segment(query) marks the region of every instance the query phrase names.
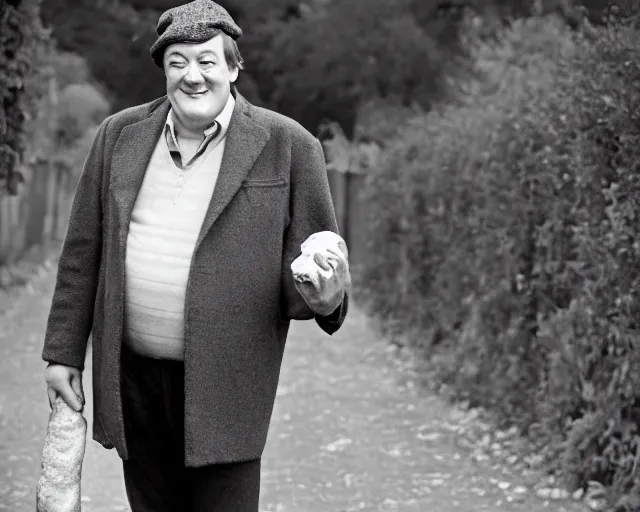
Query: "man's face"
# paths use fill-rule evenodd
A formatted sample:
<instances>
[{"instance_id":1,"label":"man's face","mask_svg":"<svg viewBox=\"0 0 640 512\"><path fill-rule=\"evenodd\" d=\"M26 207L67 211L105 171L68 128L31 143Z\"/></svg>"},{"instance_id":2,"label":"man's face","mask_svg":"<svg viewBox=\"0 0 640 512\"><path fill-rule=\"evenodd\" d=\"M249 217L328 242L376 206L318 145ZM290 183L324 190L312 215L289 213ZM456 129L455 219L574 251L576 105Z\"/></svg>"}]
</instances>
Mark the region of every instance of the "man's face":
<instances>
[{"instance_id":1,"label":"man's face","mask_svg":"<svg viewBox=\"0 0 640 512\"><path fill-rule=\"evenodd\" d=\"M201 44L178 43L168 46L164 56L164 68L167 85L167 95L180 122L191 130L202 130L211 124L224 107L230 93L230 84L236 80L238 75L238 68L229 69L224 54L224 37L220 34Z\"/></svg>"}]
</instances>

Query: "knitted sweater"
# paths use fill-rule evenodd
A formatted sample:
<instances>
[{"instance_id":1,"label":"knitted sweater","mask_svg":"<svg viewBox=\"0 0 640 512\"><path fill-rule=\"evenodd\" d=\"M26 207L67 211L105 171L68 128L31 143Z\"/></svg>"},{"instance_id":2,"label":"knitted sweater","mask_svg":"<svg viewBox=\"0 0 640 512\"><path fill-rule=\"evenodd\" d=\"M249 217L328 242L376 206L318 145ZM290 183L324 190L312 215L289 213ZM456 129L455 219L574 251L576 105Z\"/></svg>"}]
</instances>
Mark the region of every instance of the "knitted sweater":
<instances>
[{"instance_id":1,"label":"knitted sweater","mask_svg":"<svg viewBox=\"0 0 640 512\"><path fill-rule=\"evenodd\" d=\"M125 343L135 352L152 358L182 360L184 344L184 309L186 285L195 244L216 183L225 146L225 139L235 102L230 94L229 100L217 119L221 126L220 132L188 169L182 171L172 160L164 132L159 139L150 161L132 213L127 240L125 290ZM167 117L167 125L175 138L173 119L171 110Z\"/></svg>"}]
</instances>

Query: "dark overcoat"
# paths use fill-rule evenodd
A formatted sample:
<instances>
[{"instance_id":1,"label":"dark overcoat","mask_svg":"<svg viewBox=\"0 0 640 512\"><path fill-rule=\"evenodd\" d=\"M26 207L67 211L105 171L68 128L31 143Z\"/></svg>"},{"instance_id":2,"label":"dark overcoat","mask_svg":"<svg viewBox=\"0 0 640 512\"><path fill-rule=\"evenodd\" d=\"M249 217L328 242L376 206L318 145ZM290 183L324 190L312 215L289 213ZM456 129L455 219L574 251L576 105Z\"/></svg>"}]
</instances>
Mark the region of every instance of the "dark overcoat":
<instances>
[{"instance_id":1,"label":"dark overcoat","mask_svg":"<svg viewBox=\"0 0 640 512\"><path fill-rule=\"evenodd\" d=\"M210 464L249 460L261 457L266 442L290 320L314 319L328 335L339 329L348 311L348 296L330 317L318 317L310 310L294 286L289 264L300 254L300 244L315 231L337 231L321 143L295 121L271 111L254 106L234 91L236 98L218 179L193 254L185 299L185 465L195 467ZM100 126L79 180L61 255L42 356L45 361L84 369L88 338L92 340L94 420L93 438L107 448L115 448L122 459L128 459L121 399L121 347L124 326L125 250L131 213L150 158L163 129L170 105L166 96L147 104L133 107L108 117Z\"/></svg>"}]
</instances>

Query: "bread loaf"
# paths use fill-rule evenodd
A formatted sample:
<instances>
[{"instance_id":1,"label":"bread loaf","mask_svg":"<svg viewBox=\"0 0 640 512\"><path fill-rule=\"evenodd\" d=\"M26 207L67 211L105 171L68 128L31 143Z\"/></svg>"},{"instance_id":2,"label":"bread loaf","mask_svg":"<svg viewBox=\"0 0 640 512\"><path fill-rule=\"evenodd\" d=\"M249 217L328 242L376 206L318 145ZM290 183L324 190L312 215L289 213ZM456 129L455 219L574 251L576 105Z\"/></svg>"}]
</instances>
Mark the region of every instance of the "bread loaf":
<instances>
[{"instance_id":1,"label":"bread loaf","mask_svg":"<svg viewBox=\"0 0 640 512\"><path fill-rule=\"evenodd\" d=\"M81 512L81 472L86 442L87 423L81 412L76 412L66 404L62 398L58 397L53 404L47 429L42 457L41 475L37 485L36 507L38 512Z\"/></svg>"}]
</instances>

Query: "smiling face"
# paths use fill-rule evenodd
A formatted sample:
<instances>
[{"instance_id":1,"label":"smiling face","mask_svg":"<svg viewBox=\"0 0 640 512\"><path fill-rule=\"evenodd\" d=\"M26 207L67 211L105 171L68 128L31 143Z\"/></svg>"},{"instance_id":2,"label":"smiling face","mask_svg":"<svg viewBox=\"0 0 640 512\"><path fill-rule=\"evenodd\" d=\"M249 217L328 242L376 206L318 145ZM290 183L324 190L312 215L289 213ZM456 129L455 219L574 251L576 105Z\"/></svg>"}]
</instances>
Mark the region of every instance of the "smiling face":
<instances>
[{"instance_id":1,"label":"smiling face","mask_svg":"<svg viewBox=\"0 0 640 512\"><path fill-rule=\"evenodd\" d=\"M231 84L238 78L238 68L228 66L225 56L225 40L223 34L219 34L202 44L179 43L171 45L167 48L164 57L164 69L166 78L167 94L178 121L188 130L200 132L210 125L224 108L229 96Z\"/></svg>"}]
</instances>

